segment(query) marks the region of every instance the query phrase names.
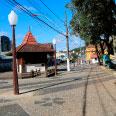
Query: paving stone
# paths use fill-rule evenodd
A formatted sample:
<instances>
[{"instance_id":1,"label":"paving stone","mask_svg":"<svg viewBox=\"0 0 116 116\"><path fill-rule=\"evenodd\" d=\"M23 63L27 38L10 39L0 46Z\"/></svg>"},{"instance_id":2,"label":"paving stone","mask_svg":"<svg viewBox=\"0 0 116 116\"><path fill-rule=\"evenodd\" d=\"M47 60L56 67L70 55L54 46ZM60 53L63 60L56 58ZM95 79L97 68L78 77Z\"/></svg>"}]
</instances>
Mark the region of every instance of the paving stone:
<instances>
[{"instance_id":1,"label":"paving stone","mask_svg":"<svg viewBox=\"0 0 116 116\"><path fill-rule=\"evenodd\" d=\"M28 116L30 115L26 113L20 105L16 104L11 104L13 105L5 105L1 107L0 108L0 116Z\"/></svg>"},{"instance_id":2,"label":"paving stone","mask_svg":"<svg viewBox=\"0 0 116 116\"><path fill-rule=\"evenodd\" d=\"M4 103L11 102L13 100L5 99L0 99L0 103Z\"/></svg>"},{"instance_id":3,"label":"paving stone","mask_svg":"<svg viewBox=\"0 0 116 116\"><path fill-rule=\"evenodd\" d=\"M16 96L12 96L14 97L14 99L8 94L7 93L8 96L4 98L4 96L1 97L0 100L2 107L0 107L0 114L1 112L5 113L0 115L1 116L28 116L27 112L32 116L116 116L116 84L113 83L116 81L116 76L114 76L110 73L106 71L99 66L94 64L95 65L87 65L84 67L77 67L76 66L75 71L67 72L63 72L61 77L55 78L48 78L46 79L42 78L39 80L33 78L33 79L20 80L20 85L25 87L24 88L20 88L20 92L22 90L28 90L32 89L36 86L38 89L35 91L30 92ZM8 97L13 100L9 104L14 103L14 105L6 106L9 102L7 101ZM22 109L24 107L25 111ZM88 81L87 83L87 79L88 77ZM21 113L16 113L19 112Z\"/></svg>"}]
</instances>

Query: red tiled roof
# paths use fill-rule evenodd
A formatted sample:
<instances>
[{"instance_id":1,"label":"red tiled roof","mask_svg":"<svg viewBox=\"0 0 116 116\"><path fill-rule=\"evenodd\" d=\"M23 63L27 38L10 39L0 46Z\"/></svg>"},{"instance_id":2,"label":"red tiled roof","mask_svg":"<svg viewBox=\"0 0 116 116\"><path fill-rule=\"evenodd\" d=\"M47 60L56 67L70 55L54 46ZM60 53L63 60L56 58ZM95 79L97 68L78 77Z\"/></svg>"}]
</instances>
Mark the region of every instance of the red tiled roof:
<instances>
[{"instance_id":1,"label":"red tiled roof","mask_svg":"<svg viewBox=\"0 0 116 116\"><path fill-rule=\"evenodd\" d=\"M21 43L24 44L37 44L37 43L34 36L33 36L31 32L28 32L24 38L23 42Z\"/></svg>"},{"instance_id":2,"label":"red tiled roof","mask_svg":"<svg viewBox=\"0 0 116 116\"><path fill-rule=\"evenodd\" d=\"M24 38L24 39L21 45L17 47L17 52L53 52L54 50L52 44L50 43L43 44L37 43L34 37L31 32L28 32Z\"/></svg>"},{"instance_id":3,"label":"red tiled roof","mask_svg":"<svg viewBox=\"0 0 116 116\"><path fill-rule=\"evenodd\" d=\"M23 44L17 47L17 52L52 52L55 50L52 48L52 44Z\"/></svg>"}]
</instances>

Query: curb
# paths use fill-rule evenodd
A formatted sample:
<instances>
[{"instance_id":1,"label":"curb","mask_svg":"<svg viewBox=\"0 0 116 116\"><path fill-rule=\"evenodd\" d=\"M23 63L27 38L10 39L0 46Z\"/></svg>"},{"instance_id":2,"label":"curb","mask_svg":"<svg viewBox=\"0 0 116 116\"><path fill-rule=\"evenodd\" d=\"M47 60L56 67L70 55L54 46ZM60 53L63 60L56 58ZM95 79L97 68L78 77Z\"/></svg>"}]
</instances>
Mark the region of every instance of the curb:
<instances>
[{"instance_id":1,"label":"curb","mask_svg":"<svg viewBox=\"0 0 116 116\"><path fill-rule=\"evenodd\" d=\"M111 73L116 76L116 71L112 69L109 69L103 66L100 67L105 70L110 72Z\"/></svg>"}]
</instances>

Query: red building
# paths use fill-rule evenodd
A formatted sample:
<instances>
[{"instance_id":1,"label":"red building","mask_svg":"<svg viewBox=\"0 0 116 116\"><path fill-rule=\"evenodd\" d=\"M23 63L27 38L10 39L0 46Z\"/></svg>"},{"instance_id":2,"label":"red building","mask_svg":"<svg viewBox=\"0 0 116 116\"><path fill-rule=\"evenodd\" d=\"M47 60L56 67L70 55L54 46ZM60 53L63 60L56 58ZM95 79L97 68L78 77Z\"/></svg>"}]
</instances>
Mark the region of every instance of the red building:
<instances>
[{"instance_id":1,"label":"red building","mask_svg":"<svg viewBox=\"0 0 116 116\"><path fill-rule=\"evenodd\" d=\"M49 43L43 44L37 43L36 39L35 38L30 31L29 31L24 38L22 44L17 47L17 56L18 72L20 73L27 72L31 72L33 69L33 71L41 69L39 70L42 72L43 72L47 70L48 65L48 61L50 61L50 63L52 63L54 54L53 44ZM49 58L47 57L48 55L49 57Z\"/></svg>"}]
</instances>

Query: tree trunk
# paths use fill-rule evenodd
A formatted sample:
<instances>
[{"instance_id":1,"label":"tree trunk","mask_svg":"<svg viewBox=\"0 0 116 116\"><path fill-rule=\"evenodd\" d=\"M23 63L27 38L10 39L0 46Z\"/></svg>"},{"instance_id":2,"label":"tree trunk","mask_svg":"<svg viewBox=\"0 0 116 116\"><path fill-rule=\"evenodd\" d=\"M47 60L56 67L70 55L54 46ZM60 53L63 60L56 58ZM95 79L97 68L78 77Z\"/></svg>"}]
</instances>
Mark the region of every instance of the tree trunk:
<instances>
[{"instance_id":1,"label":"tree trunk","mask_svg":"<svg viewBox=\"0 0 116 116\"><path fill-rule=\"evenodd\" d=\"M113 48L113 44L112 43L114 42L109 43L108 41L105 41L106 45L108 50L107 49L108 55L112 54L113 56L114 53Z\"/></svg>"},{"instance_id":2,"label":"tree trunk","mask_svg":"<svg viewBox=\"0 0 116 116\"><path fill-rule=\"evenodd\" d=\"M96 54L97 52L98 61L99 65L101 65L100 58L97 46L97 44L95 44Z\"/></svg>"},{"instance_id":3,"label":"tree trunk","mask_svg":"<svg viewBox=\"0 0 116 116\"><path fill-rule=\"evenodd\" d=\"M103 46L104 46L100 41L100 45L102 56L104 54L104 50Z\"/></svg>"}]
</instances>

